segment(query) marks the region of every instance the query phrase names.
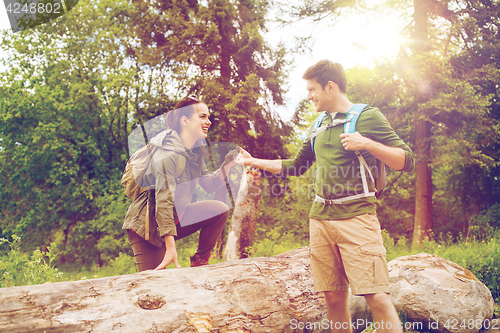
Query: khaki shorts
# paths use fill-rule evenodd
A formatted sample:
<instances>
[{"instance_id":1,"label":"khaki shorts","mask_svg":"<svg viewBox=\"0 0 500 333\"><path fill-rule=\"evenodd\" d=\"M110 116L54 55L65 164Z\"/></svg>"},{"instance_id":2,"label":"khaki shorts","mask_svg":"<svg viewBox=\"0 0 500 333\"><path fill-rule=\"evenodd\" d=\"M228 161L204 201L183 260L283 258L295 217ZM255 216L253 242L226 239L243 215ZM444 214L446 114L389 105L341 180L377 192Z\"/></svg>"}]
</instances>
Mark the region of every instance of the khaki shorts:
<instances>
[{"instance_id":1,"label":"khaki shorts","mask_svg":"<svg viewBox=\"0 0 500 333\"><path fill-rule=\"evenodd\" d=\"M363 214L352 218L340 220L318 220L310 218L310 235L311 267L315 291L348 291L349 284L353 295L362 295L378 293L389 293L389 279L386 258L386 250L383 244L380 227L377 217L371 214Z\"/></svg>"}]
</instances>

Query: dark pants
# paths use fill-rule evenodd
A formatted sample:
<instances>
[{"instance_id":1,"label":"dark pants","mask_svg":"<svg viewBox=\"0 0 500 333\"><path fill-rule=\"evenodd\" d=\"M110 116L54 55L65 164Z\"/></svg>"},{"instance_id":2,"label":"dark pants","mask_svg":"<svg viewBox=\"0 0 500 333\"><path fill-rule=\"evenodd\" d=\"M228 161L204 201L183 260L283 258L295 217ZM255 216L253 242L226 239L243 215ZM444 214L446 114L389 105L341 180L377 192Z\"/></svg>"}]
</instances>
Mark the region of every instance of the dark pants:
<instances>
[{"instance_id":1,"label":"dark pants","mask_svg":"<svg viewBox=\"0 0 500 333\"><path fill-rule=\"evenodd\" d=\"M194 233L200 229L200 232L197 253L201 258L206 258L211 252L226 223L229 214L227 205L222 202L213 200L196 202L189 205L182 216L181 221L177 226L177 235L174 240L181 239ZM133 251L138 271L150 270L156 268L163 260L166 250L165 244L159 248L151 244L135 233L131 230L127 230L127 235Z\"/></svg>"}]
</instances>

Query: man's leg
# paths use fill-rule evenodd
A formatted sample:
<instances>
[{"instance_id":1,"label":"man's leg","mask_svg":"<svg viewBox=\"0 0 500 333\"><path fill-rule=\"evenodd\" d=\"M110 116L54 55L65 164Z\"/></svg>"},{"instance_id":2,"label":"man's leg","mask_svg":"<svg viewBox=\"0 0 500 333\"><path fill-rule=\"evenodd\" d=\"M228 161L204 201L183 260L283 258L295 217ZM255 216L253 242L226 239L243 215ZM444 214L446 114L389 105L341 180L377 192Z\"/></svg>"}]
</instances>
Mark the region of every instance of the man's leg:
<instances>
[{"instance_id":1,"label":"man's leg","mask_svg":"<svg viewBox=\"0 0 500 333\"><path fill-rule=\"evenodd\" d=\"M343 265L350 284L351 290L354 295L364 295L367 302L371 309L377 332L400 332L402 331L400 322L389 294L389 279L386 258L385 260L386 251L384 247L381 232L380 225L376 216L369 214L363 214L337 223L332 221L340 235L337 245L341 254Z\"/></svg>"},{"instance_id":2,"label":"man's leg","mask_svg":"<svg viewBox=\"0 0 500 333\"><path fill-rule=\"evenodd\" d=\"M326 304L327 304L328 316L331 332L351 332L350 321L350 314L348 304L348 294L349 286L338 247L336 244L337 234L336 229L332 224L333 221L310 219L310 233L311 269L315 291L320 291L324 293Z\"/></svg>"},{"instance_id":3,"label":"man's leg","mask_svg":"<svg viewBox=\"0 0 500 333\"><path fill-rule=\"evenodd\" d=\"M349 308L348 303L348 292L342 291L324 291L325 300L327 305L329 324L331 333L351 333L351 320Z\"/></svg>"},{"instance_id":4,"label":"man's leg","mask_svg":"<svg viewBox=\"0 0 500 333\"><path fill-rule=\"evenodd\" d=\"M385 293L378 293L376 294L371 294L365 295L365 299L370 307L372 312L373 318L375 325L378 325L377 332L383 333L387 332L398 333L402 333L402 325L396 311L394 306L390 295Z\"/></svg>"}]
</instances>

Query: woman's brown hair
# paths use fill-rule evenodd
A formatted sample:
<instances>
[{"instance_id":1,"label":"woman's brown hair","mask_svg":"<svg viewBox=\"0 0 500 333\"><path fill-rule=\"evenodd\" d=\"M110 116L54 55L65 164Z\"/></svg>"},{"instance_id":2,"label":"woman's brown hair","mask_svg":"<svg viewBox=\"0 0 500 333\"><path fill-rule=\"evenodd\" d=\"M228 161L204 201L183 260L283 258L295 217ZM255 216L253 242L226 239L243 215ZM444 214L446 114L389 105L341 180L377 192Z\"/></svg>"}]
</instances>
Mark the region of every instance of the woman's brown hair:
<instances>
[{"instance_id":1,"label":"woman's brown hair","mask_svg":"<svg viewBox=\"0 0 500 333\"><path fill-rule=\"evenodd\" d=\"M190 118L193 114L197 112L195 105L202 102L192 96L188 96L177 103L174 110L168 112L166 116L166 122L168 126L176 131L180 134L181 129L180 124L180 119L184 116Z\"/></svg>"}]
</instances>

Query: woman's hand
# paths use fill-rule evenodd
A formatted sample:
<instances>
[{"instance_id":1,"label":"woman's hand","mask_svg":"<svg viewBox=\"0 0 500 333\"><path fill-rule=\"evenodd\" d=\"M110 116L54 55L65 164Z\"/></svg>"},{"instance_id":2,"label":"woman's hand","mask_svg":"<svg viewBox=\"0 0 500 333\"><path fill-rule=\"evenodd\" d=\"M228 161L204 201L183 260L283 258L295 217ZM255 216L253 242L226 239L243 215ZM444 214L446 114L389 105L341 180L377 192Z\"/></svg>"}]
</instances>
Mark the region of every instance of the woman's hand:
<instances>
[{"instance_id":1,"label":"woman's hand","mask_svg":"<svg viewBox=\"0 0 500 333\"><path fill-rule=\"evenodd\" d=\"M249 166L257 169L261 169L267 171L278 174L280 174L282 169L282 161L279 159L271 160L254 158L245 150L239 147L240 153L235 160L236 163L240 165Z\"/></svg>"},{"instance_id":2,"label":"woman's hand","mask_svg":"<svg viewBox=\"0 0 500 333\"><path fill-rule=\"evenodd\" d=\"M253 160L253 158L247 151L240 147L239 146L240 153L235 160L236 164L248 166L250 166Z\"/></svg>"},{"instance_id":3,"label":"woman's hand","mask_svg":"<svg viewBox=\"0 0 500 333\"><path fill-rule=\"evenodd\" d=\"M176 268L181 268L181 267L178 261L178 257L175 246L174 236L165 236L165 240L166 250L163 261L153 270L161 270L167 267L169 264L174 263Z\"/></svg>"},{"instance_id":4,"label":"woman's hand","mask_svg":"<svg viewBox=\"0 0 500 333\"><path fill-rule=\"evenodd\" d=\"M237 149L233 149L226 154L225 159L218 171L220 176L221 180L225 181L224 180L227 176L230 170L235 163L235 159L238 155L239 153Z\"/></svg>"},{"instance_id":5,"label":"woman's hand","mask_svg":"<svg viewBox=\"0 0 500 333\"><path fill-rule=\"evenodd\" d=\"M238 148L233 149L226 154L224 164L228 165L226 164L234 163L235 158L237 158L239 153L239 150L237 150L241 147L236 147Z\"/></svg>"}]
</instances>

